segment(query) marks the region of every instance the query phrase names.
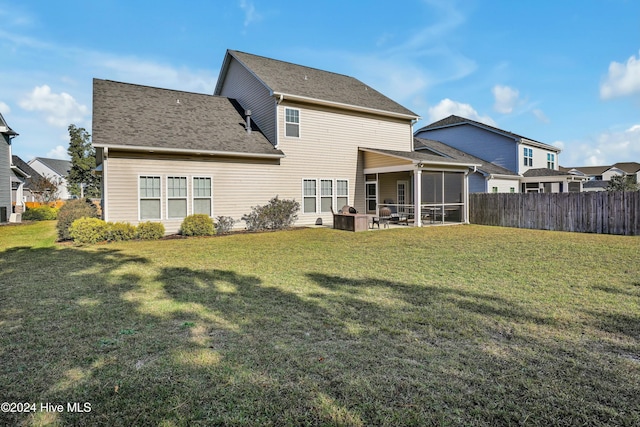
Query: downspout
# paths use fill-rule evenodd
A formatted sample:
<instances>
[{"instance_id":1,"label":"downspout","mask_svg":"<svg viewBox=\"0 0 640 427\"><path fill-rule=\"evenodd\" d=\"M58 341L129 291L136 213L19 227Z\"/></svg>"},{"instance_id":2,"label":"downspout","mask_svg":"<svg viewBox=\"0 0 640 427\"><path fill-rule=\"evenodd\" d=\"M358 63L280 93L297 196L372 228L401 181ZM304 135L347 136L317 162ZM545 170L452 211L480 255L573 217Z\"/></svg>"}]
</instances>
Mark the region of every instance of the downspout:
<instances>
[{"instance_id":1,"label":"downspout","mask_svg":"<svg viewBox=\"0 0 640 427\"><path fill-rule=\"evenodd\" d=\"M108 210L108 202L107 204L108 196L108 175L107 171L108 157L108 147L103 147L102 162L103 167L102 176L102 215L103 219L107 222L109 221ZM139 186L139 183L136 184Z\"/></svg>"}]
</instances>

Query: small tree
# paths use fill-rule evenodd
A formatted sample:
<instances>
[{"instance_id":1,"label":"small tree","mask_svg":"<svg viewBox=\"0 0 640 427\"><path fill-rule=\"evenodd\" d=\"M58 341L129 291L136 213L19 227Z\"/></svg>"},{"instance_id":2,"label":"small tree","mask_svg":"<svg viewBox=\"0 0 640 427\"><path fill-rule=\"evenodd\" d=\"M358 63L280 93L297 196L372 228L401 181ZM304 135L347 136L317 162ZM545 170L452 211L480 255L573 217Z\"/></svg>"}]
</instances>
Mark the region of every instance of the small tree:
<instances>
[{"instance_id":1,"label":"small tree","mask_svg":"<svg viewBox=\"0 0 640 427\"><path fill-rule=\"evenodd\" d=\"M607 191L638 191L639 187L633 175L616 175L611 178L607 187Z\"/></svg>"},{"instance_id":2,"label":"small tree","mask_svg":"<svg viewBox=\"0 0 640 427\"><path fill-rule=\"evenodd\" d=\"M37 202L43 203L47 203L55 201L58 199L60 190L61 180L58 178L46 176L41 176L32 180L29 187Z\"/></svg>"},{"instance_id":3,"label":"small tree","mask_svg":"<svg viewBox=\"0 0 640 427\"><path fill-rule=\"evenodd\" d=\"M96 167L96 161L95 152L90 140L90 134L83 128L78 128L72 123L68 128L70 139L68 153L71 158L72 165L68 177L68 187L70 194L80 197L100 197L100 179L93 174Z\"/></svg>"}]
</instances>

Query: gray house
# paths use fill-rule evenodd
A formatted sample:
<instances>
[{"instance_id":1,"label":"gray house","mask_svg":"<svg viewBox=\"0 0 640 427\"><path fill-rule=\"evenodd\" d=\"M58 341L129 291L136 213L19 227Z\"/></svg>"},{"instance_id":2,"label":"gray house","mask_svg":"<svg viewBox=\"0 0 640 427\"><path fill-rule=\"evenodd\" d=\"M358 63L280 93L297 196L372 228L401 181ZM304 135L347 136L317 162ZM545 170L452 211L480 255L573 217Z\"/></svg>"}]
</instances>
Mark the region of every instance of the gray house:
<instances>
[{"instance_id":1,"label":"gray house","mask_svg":"<svg viewBox=\"0 0 640 427\"><path fill-rule=\"evenodd\" d=\"M560 150L556 147L533 140L520 135L465 118L453 115L417 130L415 134L419 138L435 140L482 160L485 164L490 163L510 172L493 175L489 172L484 171L489 180L483 187L479 179L474 179L472 191L503 192L558 192L581 191L582 182L586 179L559 170L559 156ZM519 176L519 184L514 188L513 176Z\"/></svg>"},{"instance_id":2,"label":"gray house","mask_svg":"<svg viewBox=\"0 0 640 427\"><path fill-rule=\"evenodd\" d=\"M13 211L12 206L11 193L13 172L12 171L11 142L14 137L19 135L9 127L1 113L0 116L0 222L8 222Z\"/></svg>"},{"instance_id":3,"label":"gray house","mask_svg":"<svg viewBox=\"0 0 640 427\"><path fill-rule=\"evenodd\" d=\"M67 187L67 178L72 165L70 161L66 160L38 157L37 157L28 162L28 165L39 174L47 179L54 180L59 184L58 189L59 190L58 197L61 200L66 200L71 197Z\"/></svg>"}]
</instances>

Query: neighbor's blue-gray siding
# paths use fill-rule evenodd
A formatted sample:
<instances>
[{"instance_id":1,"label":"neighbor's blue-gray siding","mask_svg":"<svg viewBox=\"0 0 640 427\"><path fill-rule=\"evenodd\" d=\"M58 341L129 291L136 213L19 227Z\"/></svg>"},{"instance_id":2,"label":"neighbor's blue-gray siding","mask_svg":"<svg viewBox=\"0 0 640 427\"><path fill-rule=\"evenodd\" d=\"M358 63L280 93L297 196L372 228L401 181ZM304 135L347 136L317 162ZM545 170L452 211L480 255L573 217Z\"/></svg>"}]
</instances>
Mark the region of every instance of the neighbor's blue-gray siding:
<instances>
[{"instance_id":1,"label":"neighbor's blue-gray siding","mask_svg":"<svg viewBox=\"0 0 640 427\"><path fill-rule=\"evenodd\" d=\"M10 178L11 174L11 162L9 141L4 134L0 134L0 207L6 208L7 220L12 211L11 194L11 182Z\"/></svg>"},{"instance_id":2,"label":"neighbor's blue-gray siding","mask_svg":"<svg viewBox=\"0 0 640 427\"><path fill-rule=\"evenodd\" d=\"M478 172L475 172L468 175L469 193L482 193L487 191L486 186L486 181L485 176Z\"/></svg>"},{"instance_id":3,"label":"neighbor's blue-gray siding","mask_svg":"<svg viewBox=\"0 0 640 427\"><path fill-rule=\"evenodd\" d=\"M498 134L494 132L486 130L470 125L460 125L445 128L424 130L415 135L418 137L440 141L453 147L482 159L503 167L509 170L517 171L517 145L513 138L509 138Z\"/></svg>"}]
</instances>

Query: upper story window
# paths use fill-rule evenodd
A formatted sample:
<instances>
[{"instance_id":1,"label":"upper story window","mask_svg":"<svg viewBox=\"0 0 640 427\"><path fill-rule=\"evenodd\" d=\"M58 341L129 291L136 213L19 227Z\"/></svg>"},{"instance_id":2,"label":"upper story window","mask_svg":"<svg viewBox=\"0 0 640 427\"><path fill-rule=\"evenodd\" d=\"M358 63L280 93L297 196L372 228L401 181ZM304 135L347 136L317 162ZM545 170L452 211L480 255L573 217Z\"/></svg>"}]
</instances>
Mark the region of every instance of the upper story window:
<instances>
[{"instance_id":1,"label":"upper story window","mask_svg":"<svg viewBox=\"0 0 640 427\"><path fill-rule=\"evenodd\" d=\"M532 166L533 164L533 150L530 148L526 148L525 146L524 151L524 166Z\"/></svg>"},{"instance_id":2,"label":"upper story window","mask_svg":"<svg viewBox=\"0 0 640 427\"><path fill-rule=\"evenodd\" d=\"M555 154L549 153L547 153L547 168L550 169L555 169Z\"/></svg>"},{"instance_id":3,"label":"upper story window","mask_svg":"<svg viewBox=\"0 0 640 427\"><path fill-rule=\"evenodd\" d=\"M300 110L291 108L285 108L285 137L294 137L298 138L300 135Z\"/></svg>"}]
</instances>

